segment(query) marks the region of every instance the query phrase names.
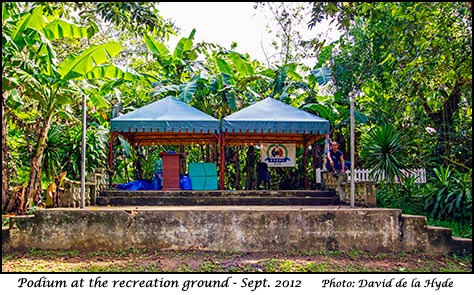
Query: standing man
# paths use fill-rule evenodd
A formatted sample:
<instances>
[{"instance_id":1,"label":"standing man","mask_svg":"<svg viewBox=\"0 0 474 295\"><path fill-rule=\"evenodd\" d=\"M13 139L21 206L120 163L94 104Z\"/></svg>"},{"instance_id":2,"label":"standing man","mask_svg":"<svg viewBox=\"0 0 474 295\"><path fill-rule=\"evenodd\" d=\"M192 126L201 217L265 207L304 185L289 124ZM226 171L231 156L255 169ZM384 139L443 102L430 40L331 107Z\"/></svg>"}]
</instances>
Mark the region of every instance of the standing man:
<instances>
[{"instance_id":1,"label":"standing man","mask_svg":"<svg viewBox=\"0 0 474 295\"><path fill-rule=\"evenodd\" d=\"M346 162L345 163L343 154L338 148L338 143L334 141L332 142L331 143L331 149L328 151L327 156L326 168L328 171L332 171L337 174L340 170L343 173L345 173L345 165L350 166L350 161Z\"/></svg>"}]
</instances>

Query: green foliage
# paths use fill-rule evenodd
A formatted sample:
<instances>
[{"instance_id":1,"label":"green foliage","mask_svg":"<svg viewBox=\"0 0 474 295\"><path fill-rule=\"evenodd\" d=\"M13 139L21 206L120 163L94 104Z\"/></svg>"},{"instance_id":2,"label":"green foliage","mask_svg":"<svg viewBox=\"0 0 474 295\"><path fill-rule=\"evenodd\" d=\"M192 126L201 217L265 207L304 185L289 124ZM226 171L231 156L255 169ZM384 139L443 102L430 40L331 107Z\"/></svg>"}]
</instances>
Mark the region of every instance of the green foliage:
<instances>
[{"instance_id":1,"label":"green foliage","mask_svg":"<svg viewBox=\"0 0 474 295\"><path fill-rule=\"evenodd\" d=\"M35 130L32 136L35 143L30 147L35 151L30 154L30 172L25 198L29 200L40 195L41 183L36 180L42 178L42 168L46 163L46 174L49 178L59 164L60 151L50 147L45 159L44 153L47 146L49 129L54 120L61 117L74 122L74 118L67 118L73 113L68 111L77 102L77 98L94 88L85 83L79 83L87 79L111 78L132 79L137 77L130 71L111 65L111 59L118 55L122 48L118 42L107 42L100 44L93 44L81 50L77 53L72 53L62 60L58 61L56 53L57 48L53 42L70 38L89 38L92 31L68 22L53 14L50 18L44 18L43 11L46 6L35 4L33 8L24 13L10 14L7 22L2 22L3 27L2 34L4 42L2 48L2 58L5 57L5 77L11 77L2 81L10 92L16 91L22 94L21 99L25 101L28 108L37 110L36 122L32 123L33 127L22 124L17 126L26 131ZM105 158L105 146L100 146L101 150L93 150L90 155L91 164L89 168L97 167ZM66 155L71 156L73 176L80 160L74 159L74 155ZM57 135L50 134L51 145L56 141ZM17 59L28 58L28 62L18 63ZM13 95L4 94L2 89L2 97L16 97ZM16 108L22 110L24 106L17 103ZM96 153L103 151L100 157L96 157ZM16 51L25 53L20 56ZM15 110L12 114L22 112ZM92 144L95 149L97 144ZM103 134L99 134L99 140ZM6 104L12 106L10 102Z\"/></svg>"},{"instance_id":2,"label":"green foliage","mask_svg":"<svg viewBox=\"0 0 474 295\"><path fill-rule=\"evenodd\" d=\"M86 135L86 168L87 168L86 172L93 172L95 168L101 168L105 167L106 162L103 160L108 158L107 152L108 140L108 130L101 125L91 124L87 126ZM66 166L68 178L78 180L80 179L81 155L82 127L81 123L71 127L67 133L66 144L65 150L68 152L63 156L70 161Z\"/></svg>"},{"instance_id":3,"label":"green foliage","mask_svg":"<svg viewBox=\"0 0 474 295\"><path fill-rule=\"evenodd\" d=\"M261 7L266 13L272 15L271 19L267 19L267 30L274 38L271 43L275 53L269 56L266 52L266 62L269 67L276 67L295 62L300 63L304 60L312 60L316 56L319 63L320 60L318 55L322 46L326 43L323 34L319 33L314 37L309 39L305 36L303 31L298 28L306 27L308 19L304 16L310 15L311 6L304 2L256 2L255 8ZM305 66L305 72L309 68Z\"/></svg>"},{"instance_id":4,"label":"green foliage","mask_svg":"<svg viewBox=\"0 0 474 295\"><path fill-rule=\"evenodd\" d=\"M3 218L2 216L2 228L5 227L9 227L10 225L10 217L7 217Z\"/></svg>"},{"instance_id":5,"label":"green foliage","mask_svg":"<svg viewBox=\"0 0 474 295\"><path fill-rule=\"evenodd\" d=\"M333 94L336 104L348 105L344 99L355 86L364 93L355 100L356 109L361 109L380 126L389 122L410 131L410 144L403 152L403 160L410 168L425 167L434 175L426 186L410 186L411 180L405 179L397 186L380 185L377 191L378 205L399 208L406 212L428 215L433 222L447 219L456 224L472 224L468 211L472 209L471 192L472 140L472 108L469 102L472 95L472 46L468 46L472 41L472 14L468 3L381 2L373 3L314 2L311 27L326 18L338 16L335 20L346 33L337 43L338 51L333 51L333 72L337 92ZM363 132L360 156L364 166L372 169L375 165L384 163L389 157L372 160L370 154L376 154L377 142L372 142L369 134ZM447 170L440 167L455 167Z\"/></svg>"},{"instance_id":6,"label":"green foliage","mask_svg":"<svg viewBox=\"0 0 474 295\"><path fill-rule=\"evenodd\" d=\"M467 173L463 174L458 172L448 165L447 167L439 166L439 168L434 168L435 175L428 184L424 192L425 196L430 196L427 200L426 205L426 209L430 217L435 219L457 221L463 224L465 223L472 224L472 184L471 173Z\"/></svg>"},{"instance_id":7,"label":"green foliage","mask_svg":"<svg viewBox=\"0 0 474 295\"><path fill-rule=\"evenodd\" d=\"M53 181L54 177L60 173L62 168L64 164L64 155L66 152L64 149L65 138L64 135L65 131L62 125L57 125L55 124L49 129L47 138L46 145L43 156L43 169L47 179L50 181Z\"/></svg>"},{"instance_id":8,"label":"green foliage","mask_svg":"<svg viewBox=\"0 0 474 295\"><path fill-rule=\"evenodd\" d=\"M81 168L82 124L76 124L73 126L65 129L63 125L55 125L49 130L43 160L44 171L49 182L62 171L66 171L68 179L76 180L80 180ZM95 168L101 168L105 167L106 162L103 160L108 158L107 152L108 140L108 130L102 126L94 123L89 123L86 132L86 172L93 172Z\"/></svg>"},{"instance_id":9,"label":"green foliage","mask_svg":"<svg viewBox=\"0 0 474 295\"><path fill-rule=\"evenodd\" d=\"M367 167L374 170L371 171L371 177L374 179L386 179L386 182L390 183L394 183L396 178L400 179L404 179L403 169L408 169L408 164L406 161L407 148L409 143L408 134L397 130L391 124L385 124L383 125L374 127L362 136L361 150L360 155L365 162Z\"/></svg>"},{"instance_id":10,"label":"green foliage","mask_svg":"<svg viewBox=\"0 0 474 295\"><path fill-rule=\"evenodd\" d=\"M454 170L449 166L445 168L442 166L435 168L435 176L428 179L428 183L424 184L415 184L413 177L405 178L405 181L397 185L388 185L384 183L378 184L376 193L377 203L379 207L388 208L400 208L404 214L422 215L428 217L428 224L438 226L451 228L454 236L466 238L472 238L472 182L470 173L460 173Z\"/></svg>"},{"instance_id":11,"label":"green foliage","mask_svg":"<svg viewBox=\"0 0 474 295\"><path fill-rule=\"evenodd\" d=\"M472 164L472 155L470 151L457 152L461 147L472 146L472 141L466 132L472 124L472 108L468 102L472 96L472 45L472 14L468 3L426 2L378 2L374 3L314 2L311 25L315 25L325 18L338 17L334 19L346 32L337 43L337 51L333 51L332 69L335 80L336 91L334 95L338 104L347 106L346 96L355 88L364 93L355 102L356 109L363 109L366 115L377 120L378 125L389 122L420 135L415 152L422 150L424 156L414 160L425 166L453 163L460 166L464 163ZM436 130L435 135L427 136L426 131L427 127Z\"/></svg>"},{"instance_id":12,"label":"green foliage","mask_svg":"<svg viewBox=\"0 0 474 295\"><path fill-rule=\"evenodd\" d=\"M129 24L134 24L134 27L139 27L138 24L141 26L146 25L149 30L155 29L155 23L159 23L159 19L157 19L156 14L157 13L156 9L150 9L151 3L117 2L108 3L97 3L97 11L105 21L112 22L118 25L121 25L124 30Z\"/></svg>"},{"instance_id":13,"label":"green foliage","mask_svg":"<svg viewBox=\"0 0 474 295\"><path fill-rule=\"evenodd\" d=\"M425 215L425 198L422 193L423 187L419 184L414 184L414 177L409 177L404 180L406 181L396 185L392 185L384 183L378 183L376 192L377 206L384 208L390 208L401 209L403 214Z\"/></svg>"},{"instance_id":14,"label":"green foliage","mask_svg":"<svg viewBox=\"0 0 474 295\"><path fill-rule=\"evenodd\" d=\"M58 65L58 73L62 80L68 80L76 78L83 78L85 77L98 66L103 64L109 62L111 57L117 56L121 49L121 45L116 42L107 43L98 45L92 45L91 47L87 48L78 55L71 55ZM100 71L106 75L110 74L106 71ZM95 76L97 77L98 70Z\"/></svg>"},{"instance_id":15,"label":"green foliage","mask_svg":"<svg viewBox=\"0 0 474 295\"><path fill-rule=\"evenodd\" d=\"M7 136L9 140L7 142L8 148L10 151L8 161L9 159L9 169L7 172L11 179L11 183L15 185L20 184L27 182L28 178L28 164L29 166L28 157L25 157L25 155L29 155L28 148L28 142L29 138L22 132L17 128L11 128L8 132Z\"/></svg>"},{"instance_id":16,"label":"green foliage","mask_svg":"<svg viewBox=\"0 0 474 295\"><path fill-rule=\"evenodd\" d=\"M312 74L317 78L319 85L323 86L332 81L332 74L329 68L325 67L322 67L311 71Z\"/></svg>"}]
</instances>

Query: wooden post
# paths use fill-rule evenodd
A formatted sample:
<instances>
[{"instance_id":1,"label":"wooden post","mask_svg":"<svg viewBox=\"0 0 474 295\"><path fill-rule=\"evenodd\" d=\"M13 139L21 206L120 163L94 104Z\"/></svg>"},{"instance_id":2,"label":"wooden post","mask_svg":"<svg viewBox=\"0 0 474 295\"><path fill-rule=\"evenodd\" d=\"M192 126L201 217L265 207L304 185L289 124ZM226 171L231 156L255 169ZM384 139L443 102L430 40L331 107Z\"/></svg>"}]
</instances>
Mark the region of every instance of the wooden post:
<instances>
[{"instance_id":1,"label":"wooden post","mask_svg":"<svg viewBox=\"0 0 474 295\"><path fill-rule=\"evenodd\" d=\"M305 141L304 145L303 156L303 166L304 188L307 189L308 189L308 179L306 171L307 161L307 146Z\"/></svg>"},{"instance_id":2,"label":"wooden post","mask_svg":"<svg viewBox=\"0 0 474 295\"><path fill-rule=\"evenodd\" d=\"M224 190L225 183L224 179L225 171L225 133L221 133L219 137L220 145L220 171L219 188L220 190Z\"/></svg>"}]
</instances>

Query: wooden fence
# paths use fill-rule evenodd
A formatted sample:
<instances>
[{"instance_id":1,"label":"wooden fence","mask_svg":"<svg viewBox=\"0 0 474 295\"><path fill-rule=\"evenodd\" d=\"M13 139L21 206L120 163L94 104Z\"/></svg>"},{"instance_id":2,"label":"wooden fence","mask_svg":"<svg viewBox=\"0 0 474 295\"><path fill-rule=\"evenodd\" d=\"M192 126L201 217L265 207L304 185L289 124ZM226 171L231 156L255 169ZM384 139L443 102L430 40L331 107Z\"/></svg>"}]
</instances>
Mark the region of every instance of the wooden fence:
<instances>
[{"instance_id":1,"label":"wooden fence","mask_svg":"<svg viewBox=\"0 0 474 295\"><path fill-rule=\"evenodd\" d=\"M361 182L370 181L379 182L385 179L384 175L375 180L370 177L371 170L367 169L355 169L354 171L355 179L354 177L355 182ZM402 171L407 177L411 176L415 178L415 183L426 183L426 172L424 168L419 169L415 169L408 171ZM322 171L319 167L316 171L316 182L321 184L321 173ZM351 180L351 171L347 169L346 174L348 175L347 180L349 183ZM400 181L396 176L395 181L396 183L400 183Z\"/></svg>"}]
</instances>

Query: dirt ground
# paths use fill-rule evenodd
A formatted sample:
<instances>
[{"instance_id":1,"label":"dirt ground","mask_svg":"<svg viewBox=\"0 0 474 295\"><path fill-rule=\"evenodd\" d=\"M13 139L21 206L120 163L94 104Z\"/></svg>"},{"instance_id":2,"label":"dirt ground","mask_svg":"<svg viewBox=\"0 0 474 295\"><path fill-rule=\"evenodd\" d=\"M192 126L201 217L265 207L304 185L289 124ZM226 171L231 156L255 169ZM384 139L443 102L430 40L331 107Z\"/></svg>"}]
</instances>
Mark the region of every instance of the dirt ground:
<instances>
[{"instance_id":1,"label":"dirt ground","mask_svg":"<svg viewBox=\"0 0 474 295\"><path fill-rule=\"evenodd\" d=\"M373 254L355 251L348 253L335 252L295 253L223 253L189 250L191 251L169 251L151 252L134 250L117 252L97 252L87 253L31 250L27 252L2 255L2 272L468 272L472 272L472 254L458 255L433 256L417 253L389 253Z\"/></svg>"}]
</instances>

